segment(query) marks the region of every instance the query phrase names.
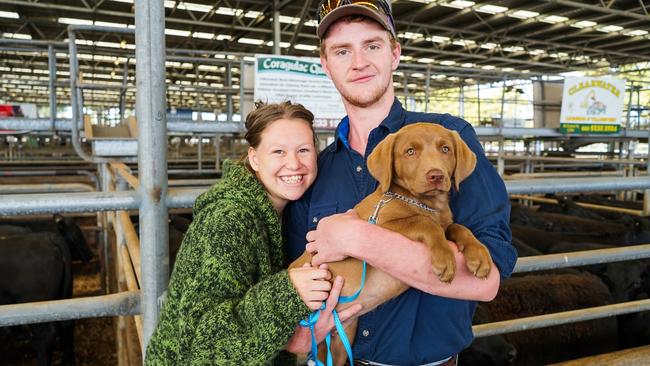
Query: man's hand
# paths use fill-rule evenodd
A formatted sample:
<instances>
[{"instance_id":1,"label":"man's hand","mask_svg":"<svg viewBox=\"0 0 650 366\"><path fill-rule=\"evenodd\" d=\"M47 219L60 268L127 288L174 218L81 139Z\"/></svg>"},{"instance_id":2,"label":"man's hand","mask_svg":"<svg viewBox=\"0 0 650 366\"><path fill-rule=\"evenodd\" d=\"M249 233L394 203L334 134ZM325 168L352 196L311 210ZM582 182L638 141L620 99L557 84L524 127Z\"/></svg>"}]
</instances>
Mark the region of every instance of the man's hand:
<instances>
[{"instance_id":1,"label":"man's hand","mask_svg":"<svg viewBox=\"0 0 650 366\"><path fill-rule=\"evenodd\" d=\"M319 343L323 341L325 337L334 327L334 320L332 312L336 307L344 281L343 277L337 276L331 291L327 300L325 309L321 311L317 322L314 327L316 340ZM286 350L293 353L306 353L311 351L311 336L309 328L298 325L294 334L287 344ZM338 313L341 323L354 316L362 309L362 304L354 303L352 305Z\"/></svg>"},{"instance_id":2,"label":"man's hand","mask_svg":"<svg viewBox=\"0 0 650 366\"><path fill-rule=\"evenodd\" d=\"M352 247L364 236L359 234L366 222L359 218L358 214L353 210L349 210L345 213L332 215L322 219L318 224L317 229L307 233L306 238L308 242L305 249L313 255L312 262L312 266L317 266L323 263L336 262L345 259L353 252Z\"/></svg>"}]
</instances>

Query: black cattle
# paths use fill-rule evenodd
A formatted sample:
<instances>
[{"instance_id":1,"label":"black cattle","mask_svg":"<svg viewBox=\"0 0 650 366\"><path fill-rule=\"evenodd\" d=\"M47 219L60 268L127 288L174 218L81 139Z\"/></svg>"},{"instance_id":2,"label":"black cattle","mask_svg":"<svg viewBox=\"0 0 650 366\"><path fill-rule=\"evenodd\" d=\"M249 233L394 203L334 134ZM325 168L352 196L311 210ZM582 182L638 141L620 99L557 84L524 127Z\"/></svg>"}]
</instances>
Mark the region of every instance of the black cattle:
<instances>
[{"instance_id":1,"label":"black cattle","mask_svg":"<svg viewBox=\"0 0 650 366\"><path fill-rule=\"evenodd\" d=\"M72 260L76 257L86 261L90 260L92 253L87 246L82 233L78 226L71 220L58 217L53 225L46 224L39 226L35 223L31 223L29 230L42 228L50 232L30 232L16 234L15 227L4 232L13 232L14 235L0 237L0 305L30 302L47 301L72 297ZM62 321L64 322L33 324L29 328L33 336L38 366L52 364L52 354L57 335L62 347L63 363L67 365L74 365L73 333L74 321Z\"/></svg>"},{"instance_id":2,"label":"black cattle","mask_svg":"<svg viewBox=\"0 0 650 366\"><path fill-rule=\"evenodd\" d=\"M513 236L521 240L526 244L536 250L546 254L552 246L562 242L575 242L580 243L589 242L602 244L617 243L617 236L605 234L601 235L591 235L587 233L573 233L551 232L524 225L512 224L510 226Z\"/></svg>"},{"instance_id":3,"label":"black cattle","mask_svg":"<svg viewBox=\"0 0 650 366\"><path fill-rule=\"evenodd\" d=\"M533 256L543 255L544 254L540 251L527 244L522 240L518 238L513 236L512 239L512 243L515 248L516 248L518 255L518 257L522 257Z\"/></svg>"},{"instance_id":4,"label":"black cattle","mask_svg":"<svg viewBox=\"0 0 650 366\"><path fill-rule=\"evenodd\" d=\"M0 225L0 239L6 237L21 234L31 233L32 232L29 228L17 225Z\"/></svg>"},{"instance_id":5,"label":"black cattle","mask_svg":"<svg viewBox=\"0 0 650 366\"><path fill-rule=\"evenodd\" d=\"M475 338L471 345L460 353L458 359L458 364L462 366L493 366L512 365L516 359L517 351L513 345L507 341L503 336L492 336ZM474 315L473 324L483 324L492 322L489 312L483 304L479 304Z\"/></svg>"},{"instance_id":6,"label":"black cattle","mask_svg":"<svg viewBox=\"0 0 650 366\"><path fill-rule=\"evenodd\" d=\"M521 205L513 204L511 210L511 224L523 225L529 227L549 232L564 233L587 235L597 237L614 237L618 238L621 244L631 241L633 234L624 223L608 222L602 218L597 219L580 216L572 216L568 214L542 211L536 211Z\"/></svg>"},{"instance_id":7,"label":"black cattle","mask_svg":"<svg viewBox=\"0 0 650 366\"><path fill-rule=\"evenodd\" d=\"M539 208L539 212L559 213L569 215L579 220L581 218L595 220L603 224L602 230L608 229L612 230L608 225L622 225L625 229L625 234L621 236L616 244L624 244L628 245L650 243L650 218L631 215L623 213L591 209L578 205L571 197L557 197L558 205L542 204ZM618 203L614 206L620 206L624 205L620 201L600 200L591 196L579 196L575 199L603 205L610 203Z\"/></svg>"},{"instance_id":8,"label":"black cattle","mask_svg":"<svg viewBox=\"0 0 650 366\"><path fill-rule=\"evenodd\" d=\"M560 274L533 274L506 279L502 283L497 297L491 302L485 304L492 321L498 321L604 305L612 303L612 297L606 285L597 277L591 274L575 270L566 270ZM606 318L512 333L503 335L506 341L514 346L518 352L514 365L540 365L587 356L596 353L610 352L617 349L617 322L615 318Z\"/></svg>"},{"instance_id":9,"label":"black cattle","mask_svg":"<svg viewBox=\"0 0 650 366\"><path fill-rule=\"evenodd\" d=\"M579 267L599 277L609 288L615 303L647 299L650 286L650 260L632 260L630 261L616 262L597 264ZM619 347L627 348L650 344L650 313L633 313L618 316L618 331ZM589 243L559 243L550 249L549 253L562 253L610 248L608 245Z\"/></svg>"}]
</instances>

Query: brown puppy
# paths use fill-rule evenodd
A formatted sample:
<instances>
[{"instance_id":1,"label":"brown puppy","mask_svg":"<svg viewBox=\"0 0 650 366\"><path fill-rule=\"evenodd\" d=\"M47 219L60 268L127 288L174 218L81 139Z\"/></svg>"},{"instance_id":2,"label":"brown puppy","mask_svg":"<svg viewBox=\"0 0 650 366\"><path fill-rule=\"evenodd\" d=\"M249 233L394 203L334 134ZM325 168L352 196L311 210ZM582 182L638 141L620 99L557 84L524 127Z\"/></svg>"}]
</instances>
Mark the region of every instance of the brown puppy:
<instances>
[{"instance_id":1,"label":"brown puppy","mask_svg":"<svg viewBox=\"0 0 650 366\"><path fill-rule=\"evenodd\" d=\"M368 169L379 183L378 189L353 208L361 218L366 220L377 211L377 225L400 233L412 240L424 243L431 252L431 263L435 274L444 282L448 283L453 280L456 270L454 254L446 240L452 240L464 255L469 271L479 278L486 278L490 272L492 261L487 248L477 240L470 230L459 224L454 224L448 204L448 194L453 184L458 191L460 182L471 174L476 164L476 157L456 132L432 123L418 123L409 125L386 137L368 157ZM366 313L405 291L409 286L378 269L368 266L365 287L356 301L364 305L359 315ZM334 277L339 274L346 279L341 295L350 296L360 287L362 262L354 258L349 258L342 261L328 264ZM345 363L346 355L339 339L333 346L334 360L337 365ZM311 254L306 252L291 264L290 269L311 261ZM346 327L346 333L352 343L358 322L353 319ZM336 310L341 310L351 304L340 304Z\"/></svg>"}]
</instances>

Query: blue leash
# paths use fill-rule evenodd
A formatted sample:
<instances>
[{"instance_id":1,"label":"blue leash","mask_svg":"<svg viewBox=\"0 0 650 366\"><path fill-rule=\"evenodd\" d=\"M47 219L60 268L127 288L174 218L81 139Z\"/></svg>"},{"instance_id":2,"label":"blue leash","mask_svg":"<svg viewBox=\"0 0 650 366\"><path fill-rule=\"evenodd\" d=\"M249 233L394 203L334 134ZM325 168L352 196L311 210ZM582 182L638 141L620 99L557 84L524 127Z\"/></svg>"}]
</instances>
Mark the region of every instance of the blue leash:
<instances>
[{"instance_id":1,"label":"blue leash","mask_svg":"<svg viewBox=\"0 0 650 366\"><path fill-rule=\"evenodd\" d=\"M317 366L325 366L318 358L318 347L315 335L315 331L314 327L318 320L321 311L325 309L326 305L324 302L320 309L313 312L309 315L308 319L301 320L299 324L303 327L309 327L312 341L312 350L310 359L314 361ZM353 365L353 354L351 345L346 335L344 328L335 308L332 312L334 323L340 338L347 353L351 365ZM366 263L364 260L360 287L353 295L347 296L340 296L337 303L348 303L357 299L364 287L366 275ZM325 340L327 348L327 359L326 357L327 366L333 366L333 362L331 352L331 333L327 333Z\"/></svg>"},{"instance_id":2,"label":"blue leash","mask_svg":"<svg viewBox=\"0 0 650 366\"><path fill-rule=\"evenodd\" d=\"M317 366L325 366L318 358L318 349L316 341L314 327L319 317L321 311L327 306L323 303L320 309L310 314L307 320L301 320L299 324L303 327L310 327L312 342L312 350L310 359L314 361ZM334 319L334 323L348 356L350 365L354 365L352 347L345 333L344 329L337 312L333 309L332 314ZM363 261L363 266L361 283L360 287L353 295L347 296L340 296L337 303L347 303L356 300L360 294L365 284L366 272L366 261ZM372 224L377 224L378 216L380 209L394 198L394 195L385 194L388 198L379 200L372 215L368 218L368 222ZM333 362L330 349L331 341L331 333L328 333L325 338L327 349L327 366L333 366Z\"/></svg>"}]
</instances>

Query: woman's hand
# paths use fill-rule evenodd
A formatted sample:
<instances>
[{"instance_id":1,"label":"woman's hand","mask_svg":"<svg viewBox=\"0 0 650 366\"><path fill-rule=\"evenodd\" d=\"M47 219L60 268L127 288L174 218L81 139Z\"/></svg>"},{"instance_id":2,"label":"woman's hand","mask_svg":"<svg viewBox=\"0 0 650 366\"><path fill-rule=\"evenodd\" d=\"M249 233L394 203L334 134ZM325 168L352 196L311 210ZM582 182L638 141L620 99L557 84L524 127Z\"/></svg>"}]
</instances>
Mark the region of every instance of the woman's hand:
<instances>
[{"instance_id":1,"label":"woman's hand","mask_svg":"<svg viewBox=\"0 0 650 366\"><path fill-rule=\"evenodd\" d=\"M337 306L340 293L344 283L344 278L337 276L326 303L326 308L320 312L318 320L314 328L316 340L320 344L327 334L333 330L334 326L334 322L332 312ZM298 325L293 336L289 341L286 347L287 351L297 354L311 352L311 336L309 328ZM337 312L342 323L354 316L362 309L362 304L354 303L344 310Z\"/></svg>"},{"instance_id":2,"label":"woman's hand","mask_svg":"<svg viewBox=\"0 0 650 366\"><path fill-rule=\"evenodd\" d=\"M305 263L302 267L294 268L289 270L289 278L293 284L304 303L312 310L318 310L322 306L322 302L326 300L331 289L331 284L329 281L331 274L325 263L319 267L312 267L309 263Z\"/></svg>"}]
</instances>

